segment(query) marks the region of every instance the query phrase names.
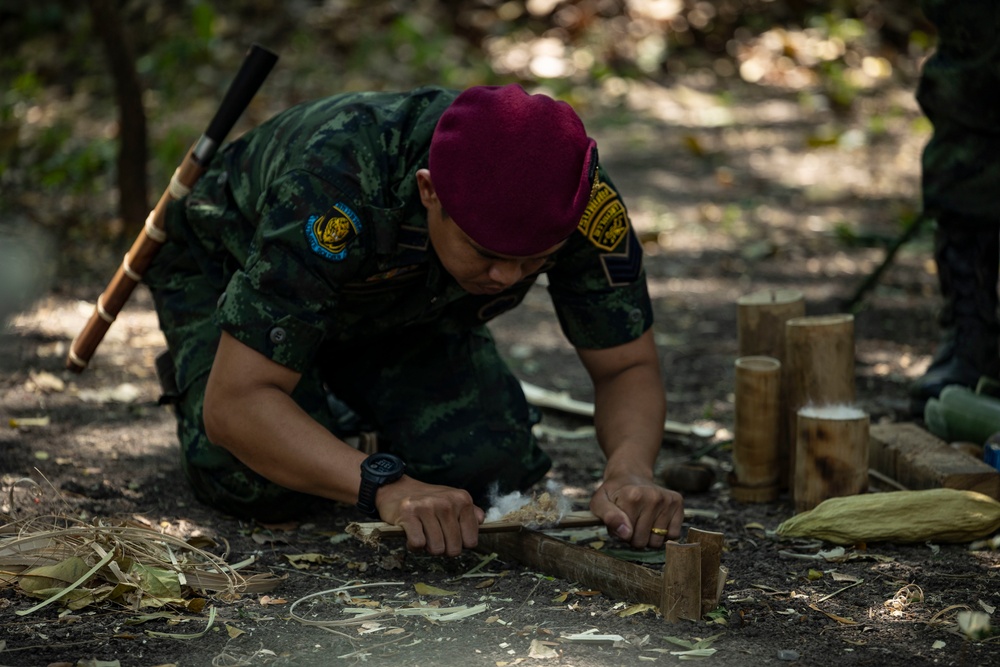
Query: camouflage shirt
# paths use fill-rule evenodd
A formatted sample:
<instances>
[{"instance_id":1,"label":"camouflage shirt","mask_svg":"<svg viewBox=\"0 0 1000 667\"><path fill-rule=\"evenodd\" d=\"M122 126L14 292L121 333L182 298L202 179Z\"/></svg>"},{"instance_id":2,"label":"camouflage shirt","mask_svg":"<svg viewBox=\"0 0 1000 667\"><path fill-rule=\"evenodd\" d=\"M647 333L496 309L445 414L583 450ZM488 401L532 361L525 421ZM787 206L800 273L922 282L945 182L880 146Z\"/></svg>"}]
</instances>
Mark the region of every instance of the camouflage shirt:
<instances>
[{"instance_id":1,"label":"camouflage shirt","mask_svg":"<svg viewBox=\"0 0 1000 667\"><path fill-rule=\"evenodd\" d=\"M408 328L427 326L457 330L475 327L518 305L540 273L547 273L550 291L563 332L574 346L604 349L636 339L652 324L651 308L641 261L641 249L617 191L603 169L577 233L538 272L498 295L470 295L444 270L429 243L426 214L417 189L415 171L426 167L431 138L437 120L458 92L428 86L408 93L358 93L341 95L292 107L230 144L218 157L187 200L183 234L199 239L203 270L216 273L222 294L216 314L218 325L243 343L292 370L304 372L323 345L349 346L352 341L404 334Z\"/></svg>"}]
</instances>

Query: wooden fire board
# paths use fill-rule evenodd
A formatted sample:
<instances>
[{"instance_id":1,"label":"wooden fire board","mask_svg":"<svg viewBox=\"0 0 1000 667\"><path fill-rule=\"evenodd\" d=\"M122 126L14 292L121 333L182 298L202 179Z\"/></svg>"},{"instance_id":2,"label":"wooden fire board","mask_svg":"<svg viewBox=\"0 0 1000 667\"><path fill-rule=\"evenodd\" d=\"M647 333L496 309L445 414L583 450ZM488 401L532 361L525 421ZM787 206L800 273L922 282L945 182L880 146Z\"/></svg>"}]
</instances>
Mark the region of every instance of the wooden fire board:
<instances>
[{"instance_id":1,"label":"wooden fire board","mask_svg":"<svg viewBox=\"0 0 1000 667\"><path fill-rule=\"evenodd\" d=\"M913 423L890 423L870 426L869 455L869 467L892 478L909 489L949 488L973 490L1000 500L1000 471L986 463L951 447L944 441Z\"/></svg>"}]
</instances>

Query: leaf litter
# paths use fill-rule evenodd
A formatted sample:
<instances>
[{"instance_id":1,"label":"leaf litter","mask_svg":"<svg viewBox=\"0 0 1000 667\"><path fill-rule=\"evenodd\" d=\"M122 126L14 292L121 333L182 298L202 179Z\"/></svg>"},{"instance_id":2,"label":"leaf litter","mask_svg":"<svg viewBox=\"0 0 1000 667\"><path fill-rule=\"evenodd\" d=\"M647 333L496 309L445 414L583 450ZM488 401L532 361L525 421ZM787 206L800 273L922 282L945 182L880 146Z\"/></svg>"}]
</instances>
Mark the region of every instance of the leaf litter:
<instances>
[{"instance_id":1,"label":"leaf litter","mask_svg":"<svg viewBox=\"0 0 1000 667\"><path fill-rule=\"evenodd\" d=\"M23 617L54 603L72 612L101 604L115 604L134 612L152 609L170 609L201 614L212 596L223 602L238 599L242 594L270 592L286 578L268 573L245 573L241 571L255 561L251 558L234 564L185 540L130 521L114 523L99 519L89 523L63 517L50 516L10 522L0 527L0 586L17 587L23 594L42 600L37 605L15 612ZM216 608L210 607L207 631L212 626ZM157 636L177 636L159 632Z\"/></svg>"}]
</instances>

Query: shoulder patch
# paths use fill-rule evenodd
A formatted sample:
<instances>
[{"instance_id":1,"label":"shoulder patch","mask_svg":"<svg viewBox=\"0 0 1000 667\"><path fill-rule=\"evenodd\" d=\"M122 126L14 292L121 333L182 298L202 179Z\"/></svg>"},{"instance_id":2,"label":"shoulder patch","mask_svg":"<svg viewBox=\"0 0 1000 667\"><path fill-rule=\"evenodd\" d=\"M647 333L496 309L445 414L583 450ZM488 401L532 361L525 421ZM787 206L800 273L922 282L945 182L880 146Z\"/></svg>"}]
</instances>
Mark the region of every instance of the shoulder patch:
<instances>
[{"instance_id":1,"label":"shoulder patch","mask_svg":"<svg viewBox=\"0 0 1000 667\"><path fill-rule=\"evenodd\" d=\"M597 181L577 229L595 246L607 252L615 248L631 227L625 207L617 193L606 183Z\"/></svg>"},{"instance_id":2,"label":"shoulder patch","mask_svg":"<svg viewBox=\"0 0 1000 667\"><path fill-rule=\"evenodd\" d=\"M310 216L305 223L305 233L311 249L317 254L330 260L338 261L346 258L346 245L362 231L361 221L355 212L348 206L341 202L337 202L323 216Z\"/></svg>"}]
</instances>

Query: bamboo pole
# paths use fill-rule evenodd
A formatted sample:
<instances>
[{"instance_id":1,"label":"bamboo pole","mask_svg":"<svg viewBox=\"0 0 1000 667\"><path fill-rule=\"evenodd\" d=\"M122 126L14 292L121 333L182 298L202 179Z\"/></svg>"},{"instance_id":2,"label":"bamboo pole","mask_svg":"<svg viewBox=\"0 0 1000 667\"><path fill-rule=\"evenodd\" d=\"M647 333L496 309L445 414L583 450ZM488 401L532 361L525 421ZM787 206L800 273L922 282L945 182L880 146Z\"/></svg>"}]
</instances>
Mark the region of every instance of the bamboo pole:
<instances>
[{"instance_id":1,"label":"bamboo pole","mask_svg":"<svg viewBox=\"0 0 1000 667\"><path fill-rule=\"evenodd\" d=\"M738 358L735 363L735 400L733 462L734 470L730 482L731 497L739 502L769 502L778 498L779 464L779 448L783 431L784 415L781 409L781 364L779 360L769 356L748 356Z\"/></svg>"},{"instance_id":2,"label":"bamboo pole","mask_svg":"<svg viewBox=\"0 0 1000 667\"><path fill-rule=\"evenodd\" d=\"M803 407L798 413L798 434L793 496L796 512L809 510L828 498L860 494L866 491L868 486L869 454L869 416L862 410L853 406Z\"/></svg>"},{"instance_id":3,"label":"bamboo pole","mask_svg":"<svg viewBox=\"0 0 1000 667\"><path fill-rule=\"evenodd\" d=\"M794 318L786 321L786 350L781 383L785 386L787 431L792 436L787 455L787 466L783 465L779 483L784 488L790 488L789 476L795 472L798 411L805 406L849 405L854 403L856 396L855 382L854 319L851 314L835 314Z\"/></svg>"},{"instance_id":4,"label":"bamboo pole","mask_svg":"<svg viewBox=\"0 0 1000 667\"><path fill-rule=\"evenodd\" d=\"M767 356L777 359L784 368L786 364L786 324L789 320L805 316L805 302L802 292L792 289L771 289L756 292L743 296L737 302L738 357L753 356ZM781 419L777 439L777 449L779 461L779 490L788 486L788 469L782 462L787 461L794 446L794 424L790 430L787 420ZM758 497L765 502L771 499L769 492L747 491L742 502L752 502ZM788 410L787 387L781 382L780 412L783 416Z\"/></svg>"},{"instance_id":5,"label":"bamboo pole","mask_svg":"<svg viewBox=\"0 0 1000 667\"><path fill-rule=\"evenodd\" d=\"M804 296L799 290L786 289L760 291L740 297L737 302L738 340L738 356L769 356L782 360L785 352L785 323L790 319L805 316Z\"/></svg>"}]
</instances>

